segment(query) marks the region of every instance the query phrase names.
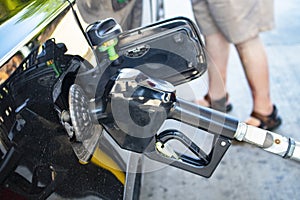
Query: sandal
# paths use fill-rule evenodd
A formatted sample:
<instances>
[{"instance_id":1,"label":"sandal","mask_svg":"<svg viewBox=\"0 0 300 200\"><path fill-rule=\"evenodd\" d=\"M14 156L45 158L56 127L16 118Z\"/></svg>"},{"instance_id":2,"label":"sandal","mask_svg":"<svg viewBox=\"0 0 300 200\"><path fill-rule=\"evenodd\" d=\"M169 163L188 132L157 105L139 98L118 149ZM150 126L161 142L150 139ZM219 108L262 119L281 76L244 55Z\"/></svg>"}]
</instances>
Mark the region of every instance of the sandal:
<instances>
[{"instance_id":1,"label":"sandal","mask_svg":"<svg viewBox=\"0 0 300 200\"><path fill-rule=\"evenodd\" d=\"M229 112L231 111L233 107L231 103L228 103L228 100L229 96L226 92L226 96L218 100L211 100L210 96L207 94L204 96L204 100L208 103L210 108L223 112Z\"/></svg>"},{"instance_id":2,"label":"sandal","mask_svg":"<svg viewBox=\"0 0 300 200\"><path fill-rule=\"evenodd\" d=\"M265 116L253 111L250 116L260 121L260 125L256 127L271 131L272 130L276 128L280 125L281 125L282 121L279 115L278 116L278 111L275 105L273 105L273 110L271 114L267 116Z\"/></svg>"}]
</instances>

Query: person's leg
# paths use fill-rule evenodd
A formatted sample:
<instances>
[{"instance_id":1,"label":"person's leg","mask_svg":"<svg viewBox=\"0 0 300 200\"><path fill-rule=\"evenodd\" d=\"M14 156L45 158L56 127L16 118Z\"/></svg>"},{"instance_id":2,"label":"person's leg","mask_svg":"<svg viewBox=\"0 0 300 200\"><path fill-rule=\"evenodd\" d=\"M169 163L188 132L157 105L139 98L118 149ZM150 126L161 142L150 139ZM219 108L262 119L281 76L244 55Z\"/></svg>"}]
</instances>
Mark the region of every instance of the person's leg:
<instances>
[{"instance_id":1,"label":"person's leg","mask_svg":"<svg viewBox=\"0 0 300 200\"><path fill-rule=\"evenodd\" d=\"M227 92L226 89L226 84L227 66L229 54L229 44L221 33L215 33L205 36L206 47L208 64L208 84L209 86L208 93L203 100L196 100L196 104L197 103L203 106L211 107L218 110L223 112L231 110L231 105L228 104L226 97Z\"/></svg>"},{"instance_id":2,"label":"person's leg","mask_svg":"<svg viewBox=\"0 0 300 200\"><path fill-rule=\"evenodd\" d=\"M253 111L265 116L271 114L273 110L273 104L270 97L269 74L267 57L264 46L259 37L257 36L245 42L235 45L239 54L240 59L244 68L245 73L252 93L253 101ZM250 117L246 123L256 126L260 125L260 121L255 118Z\"/></svg>"},{"instance_id":3,"label":"person's leg","mask_svg":"<svg viewBox=\"0 0 300 200\"><path fill-rule=\"evenodd\" d=\"M227 98L226 84L227 66L229 55L229 46L230 42L229 37L225 37L223 28L227 30L227 24L231 24L231 21L230 21L224 25L224 19L231 19L236 17L235 12L231 12L231 9L228 10L228 3L232 3L226 0L215 5L212 1L193 0L193 7L195 18L199 25L200 29L202 33L205 37L207 53L208 67L209 83L209 87L208 94L204 98L204 100L196 100L195 102L201 105L208 106L221 111L231 111L232 107ZM228 12L234 14L229 16ZM238 16L240 13L238 9L237 14Z\"/></svg>"},{"instance_id":4,"label":"person's leg","mask_svg":"<svg viewBox=\"0 0 300 200\"><path fill-rule=\"evenodd\" d=\"M219 33L210 34L205 37L207 59L208 61L208 93L203 100L196 100L196 103L204 106L213 108L224 112L230 110L225 106L229 103L225 101L227 92L226 89L226 84L227 66L229 55L229 44L222 34L218 32Z\"/></svg>"},{"instance_id":5,"label":"person's leg","mask_svg":"<svg viewBox=\"0 0 300 200\"><path fill-rule=\"evenodd\" d=\"M205 37L207 54L208 58L208 65L209 85L209 89L208 93L211 99L214 100L218 100L226 96L226 85L227 67L229 55L229 44L222 34L220 33L210 35L206 36Z\"/></svg>"}]
</instances>

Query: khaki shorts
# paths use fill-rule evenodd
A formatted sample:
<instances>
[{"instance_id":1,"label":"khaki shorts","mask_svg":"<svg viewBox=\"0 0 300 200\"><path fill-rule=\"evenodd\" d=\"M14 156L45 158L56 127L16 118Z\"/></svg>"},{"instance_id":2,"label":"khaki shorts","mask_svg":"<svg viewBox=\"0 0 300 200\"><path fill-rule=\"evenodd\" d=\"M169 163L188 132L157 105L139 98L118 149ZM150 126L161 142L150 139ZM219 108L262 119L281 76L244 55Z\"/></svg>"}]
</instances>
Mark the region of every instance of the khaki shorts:
<instances>
[{"instance_id":1,"label":"khaki shorts","mask_svg":"<svg viewBox=\"0 0 300 200\"><path fill-rule=\"evenodd\" d=\"M274 28L274 9L273 0L193 0L193 6L194 14L201 31L204 35L208 35L216 33L221 32L229 42L236 44L246 41L258 35L260 32L269 30Z\"/></svg>"}]
</instances>

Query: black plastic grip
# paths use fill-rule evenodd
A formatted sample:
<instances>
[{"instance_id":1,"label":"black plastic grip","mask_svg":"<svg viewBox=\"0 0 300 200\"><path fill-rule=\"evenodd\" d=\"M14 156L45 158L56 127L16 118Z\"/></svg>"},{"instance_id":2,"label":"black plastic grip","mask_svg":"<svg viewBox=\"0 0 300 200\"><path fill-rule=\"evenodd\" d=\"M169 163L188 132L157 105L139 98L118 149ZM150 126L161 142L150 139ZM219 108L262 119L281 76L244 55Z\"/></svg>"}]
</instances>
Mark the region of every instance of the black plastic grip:
<instances>
[{"instance_id":1,"label":"black plastic grip","mask_svg":"<svg viewBox=\"0 0 300 200\"><path fill-rule=\"evenodd\" d=\"M174 108L170 113L168 118L174 119L185 123L213 134L220 135L229 139L234 139L234 135L237 129L239 121L236 119L224 113L205 107L200 106L196 104L177 98Z\"/></svg>"}]
</instances>

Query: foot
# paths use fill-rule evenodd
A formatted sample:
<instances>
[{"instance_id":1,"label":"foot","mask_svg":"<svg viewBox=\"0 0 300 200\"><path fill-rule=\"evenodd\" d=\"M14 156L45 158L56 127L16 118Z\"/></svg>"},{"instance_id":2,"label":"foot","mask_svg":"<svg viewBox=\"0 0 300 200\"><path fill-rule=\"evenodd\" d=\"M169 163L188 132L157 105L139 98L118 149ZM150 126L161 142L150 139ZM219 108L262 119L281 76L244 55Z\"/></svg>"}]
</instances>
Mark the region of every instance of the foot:
<instances>
[{"instance_id":1,"label":"foot","mask_svg":"<svg viewBox=\"0 0 300 200\"><path fill-rule=\"evenodd\" d=\"M199 99L201 100L195 100L194 103L198 104L198 105L206 107L210 107L210 106L209 102L204 99Z\"/></svg>"},{"instance_id":2,"label":"foot","mask_svg":"<svg viewBox=\"0 0 300 200\"><path fill-rule=\"evenodd\" d=\"M257 127L259 127L261 123L260 120L251 116L246 120L246 124L251 125Z\"/></svg>"},{"instance_id":3,"label":"foot","mask_svg":"<svg viewBox=\"0 0 300 200\"><path fill-rule=\"evenodd\" d=\"M266 130L270 130L270 131L276 128L281 125L282 121L279 115L278 116L278 111L275 105L273 105L273 108L272 113L266 116L253 111L251 114L250 118L245 122L249 125L250 125L258 127Z\"/></svg>"},{"instance_id":4,"label":"foot","mask_svg":"<svg viewBox=\"0 0 300 200\"><path fill-rule=\"evenodd\" d=\"M204 99L199 100L195 100L195 103L199 105L207 107L223 112L230 112L232 109L232 105L228 100L228 94L226 94L226 96L218 100L212 100L209 96L208 94L204 96Z\"/></svg>"}]
</instances>

